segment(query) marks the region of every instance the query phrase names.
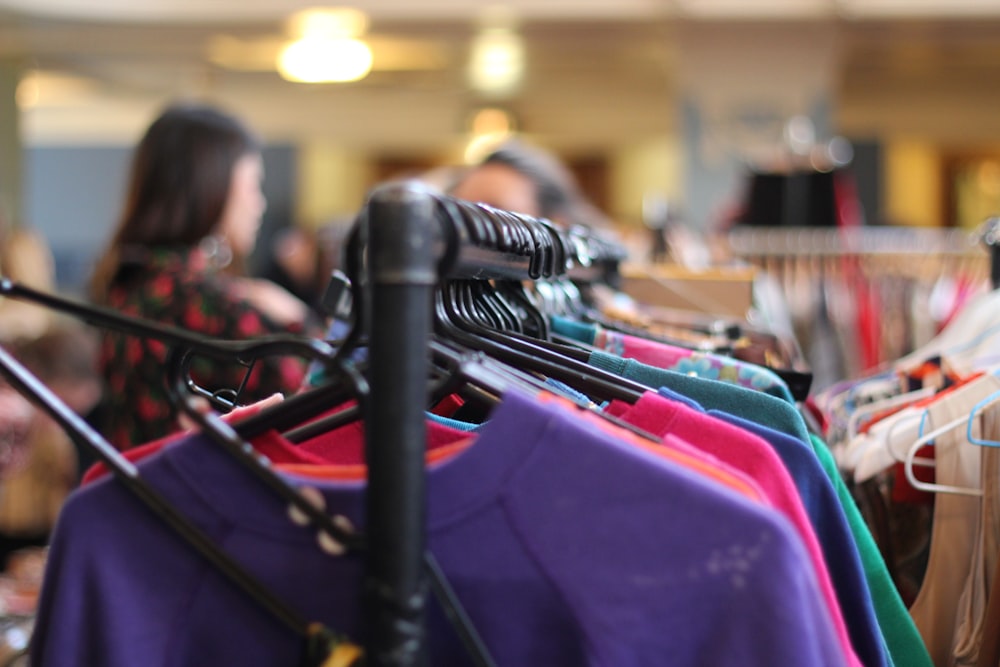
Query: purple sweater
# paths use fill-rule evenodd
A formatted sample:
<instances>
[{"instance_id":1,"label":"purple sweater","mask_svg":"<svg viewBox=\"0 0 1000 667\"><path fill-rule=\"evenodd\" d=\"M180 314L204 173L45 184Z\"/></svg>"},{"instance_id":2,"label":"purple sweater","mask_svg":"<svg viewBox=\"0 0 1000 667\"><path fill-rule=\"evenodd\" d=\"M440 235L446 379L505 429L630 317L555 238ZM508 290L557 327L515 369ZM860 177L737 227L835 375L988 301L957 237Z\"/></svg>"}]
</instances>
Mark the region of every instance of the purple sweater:
<instances>
[{"instance_id":1,"label":"purple sweater","mask_svg":"<svg viewBox=\"0 0 1000 667\"><path fill-rule=\"evenodd\" d=\"M774 667L779 665L838 666L845 664L804 549L784 518L684 469L635 448L613 434L583 425L567 408L511 394L496 409L471 449L429 471L429 544L499 665ZM138 503L112 478L76 492L64 508L54 535L33 644L33 666L101 665L106 667L220 665L258 666L295 665L301 649L297 638L231 586ZM170 446L140 464L142 475L300 614L360 639L359 589L362 561L358 556L330 556L319 549L311 532L290 522L286 510L264 488L212 446L193 438ZM363 489L357 484L303 481L322 490L328 509L362 526ZM431 663L437 667L468 664L455 637L435 607L428 622Z\"/></svg>"}]
</instances>

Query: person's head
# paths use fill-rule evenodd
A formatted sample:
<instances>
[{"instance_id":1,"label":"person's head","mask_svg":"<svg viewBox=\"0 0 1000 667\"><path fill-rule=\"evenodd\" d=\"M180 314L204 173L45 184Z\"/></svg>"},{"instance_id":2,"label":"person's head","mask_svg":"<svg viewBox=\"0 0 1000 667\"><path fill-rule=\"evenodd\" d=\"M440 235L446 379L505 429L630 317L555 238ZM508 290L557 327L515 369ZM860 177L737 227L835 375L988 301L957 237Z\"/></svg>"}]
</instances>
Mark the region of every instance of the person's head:
<instances>
[{"instance_id":1,"label":"person's head","mask_svg":"<svg viewBox=\"0 0 1000 667\"><path fill-rule=\"evenodd\" d=\"M583 197L571 172L552 154L519 141L509 141L492 152L477 165L466 172L450 190L449 194L462 199L485 203L498 208L544 218L566 225L602 226L606 222Z\"/></svg>"},{"instance_id":2,"label":"person's head","mask_svg":"<svg viewBox=\"0 0 1000 667\"><path fill-rule=\"evenodd\" d=\"M546 152L518 141L511 141L506 143L489 154L477 165L466 172L451 189L450 193L458 198L485 203L498 208L522 213L536 217L558 218L575 195L576 188L571 175L560 162Z\"/></svg>"},{"instance_id":3,"label":"person's head","mask_svg":"<svg viewBox=\"0 0 1000 667\"><path fill-rule=\"evenodd\" d=\"M226 240L235 254L243 256L252 250L266 202L260 188L263 171L260 143L251 131L236 118L214 107L198 104L176 104L165 109L148 128L133 153L123 209L112 242L111 255L125 247L144 247L165 246L180 248L193 247L207 237L216 236Z\"/></svg>"}]
</instances>

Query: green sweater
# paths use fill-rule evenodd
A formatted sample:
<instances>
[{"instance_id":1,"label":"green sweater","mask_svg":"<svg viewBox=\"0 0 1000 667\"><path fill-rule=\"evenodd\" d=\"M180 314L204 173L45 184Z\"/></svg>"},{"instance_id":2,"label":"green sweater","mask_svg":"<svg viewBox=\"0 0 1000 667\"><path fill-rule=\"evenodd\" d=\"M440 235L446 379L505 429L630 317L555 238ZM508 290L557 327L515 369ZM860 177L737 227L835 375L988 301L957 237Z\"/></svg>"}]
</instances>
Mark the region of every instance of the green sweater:
<instances>
[{"instance_id":1,"label":"green sweater","mask_svg":"<svg viewBox=\"0 0 1000 667\"><path fill-rule=\"evenodd\" d=\"M881 630L894 664L900 667L934 667L924 643L895 586L875 541L861 513L840 474L833 456L825 443L813 433L809 439L820 462L832 482L844 508L847 519L857 545Z\"/></svg>"}]
</instances>

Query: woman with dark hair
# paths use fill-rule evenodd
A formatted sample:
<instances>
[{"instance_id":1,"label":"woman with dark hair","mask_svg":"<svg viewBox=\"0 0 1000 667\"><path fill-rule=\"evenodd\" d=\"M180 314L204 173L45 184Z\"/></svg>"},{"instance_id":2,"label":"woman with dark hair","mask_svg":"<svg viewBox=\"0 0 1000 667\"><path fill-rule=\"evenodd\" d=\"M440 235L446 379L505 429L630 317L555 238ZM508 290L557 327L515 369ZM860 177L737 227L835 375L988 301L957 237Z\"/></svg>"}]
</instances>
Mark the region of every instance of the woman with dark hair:
<instances>
[{"instance_id":1,"label":"woman with dark hair","mask_svg":"<svg viewBox=\"0 0 1000 667\"><path fill-rule=\"evenodd\" d=\"M91 298L121 312L222 339L242 339L274 333L306 333L308 310L306 305L273 283L240 276L237 268L253 249L266 203L261 188L263 169L260 145L256 137L236 118L205 105L177 105L167 108L147 130L134 152L122 214L109 246L96 268L91 283ZM164 392L165 349L155 341L109 332L103 338L99 362L106 384L101 427L111 442L123 448L153 440L180 428ZM276 359L255 365L242 397L251 402L281 391L294 391L300 383L305 369L297 359ZM192 367L192 377L201 385L215 390L239 387L246 369L200 360Z\"/></svg>"}]
</instances>

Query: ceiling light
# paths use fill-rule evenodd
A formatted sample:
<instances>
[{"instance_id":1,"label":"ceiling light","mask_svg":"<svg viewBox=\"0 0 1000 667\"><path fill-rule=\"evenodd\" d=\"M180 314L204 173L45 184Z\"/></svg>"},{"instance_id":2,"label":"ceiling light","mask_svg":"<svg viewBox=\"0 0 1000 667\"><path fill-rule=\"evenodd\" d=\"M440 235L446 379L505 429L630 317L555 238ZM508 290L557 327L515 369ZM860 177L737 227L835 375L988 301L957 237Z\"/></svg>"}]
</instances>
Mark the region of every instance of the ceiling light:
<instances>
[{"instance_id":1,"label":"ceiling light","mask_svg":"<svg viewBox=\"0 0 1000 667\"><path fill-rule=\"evenodd\" d=\"M373 60L371 51L365 43L354 39L337 39L303 38L285 46L280 53L277 65L279 73L287 80L306 83L349 82L362 79L370 72Z\"/></svg>"},{"instance_id":2,"label":"ceiling light","mask_svg":"<svg viewBox=\"0 0 1000 667\"><path fill-rule=\"evenodd\" d=\"M313 8L302 10L291 15L286 23L288 34L297 39L312 37L318 38L341 39L357 38L365 33L368 27L368 16L360 10L346 7L331 7L329 8Z\"/></svg>"},{"instance_id":3,"label":"ceiling light","mask_svg":"<svg viewBox=\"0 0 1000 667\"><path fill-rule=\"evenodd\" d=\"M85 100L95 92L94 82L82 77L51 71L33 70L22 77L16 86L15 99L18 109L25 111L36 108L63 106L78 104Z\"/></svg>"},{"instance_id":4,"label":"ceiling light","mask_svg":"<svg viewBox=\"0 0 1000 667\"><path fill-rule=\"evenodd\" d=\"M492 5L485 8L480 14L478 20L480 29L473 39L467 73L469 85L478 92L495 96L505 95L514 91L519 85L524 74L525 61L523 40L517 30L517 17L508 6Z\"/></svg>"},{"instance_id":5,"label":"ceiling light","mask_svg":"<svg viewBox=\"0 0 1000 667\"><path fill-rule=\"evenodd\" d=\"M488 29L480 32L474 39L469 69L469 83L475 90L486 93L501 94L512 92L520 83L524 68L524 49L520 36L512 30L504 29Z\"/></svg>"},{"instance_id":6,"label":"ceiling light","mask_svg":"<svg viewBox=\"0 0 1000 667\"><path fill-rule=\"evenodd\" d=\"M293 15L288 22L289 33L297 38L283 47L278 55L277 68L282 77L291 81L309 83L349 82L363 79L371 71L373 58L370 46L357 38L366 31L368 23L367 16L359 10L349 8L306 9Z\"/></svg>"},{"instance_id":7,"label":"ceiling light","mask_svg":"<svg viewBox=\"0 0 1000 667\"><path fill-rule=\"evenodd\" d=\"M493 107L486 107L477 110L471 117L469 124L471 132L471 137L464 151L464 160L466 164L477 164L490 153L516 132L516 122L512 113L505 109Z\"/></svg>"}]
</instances>

